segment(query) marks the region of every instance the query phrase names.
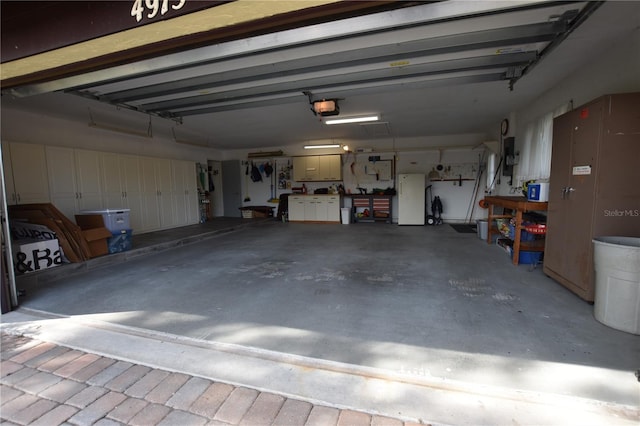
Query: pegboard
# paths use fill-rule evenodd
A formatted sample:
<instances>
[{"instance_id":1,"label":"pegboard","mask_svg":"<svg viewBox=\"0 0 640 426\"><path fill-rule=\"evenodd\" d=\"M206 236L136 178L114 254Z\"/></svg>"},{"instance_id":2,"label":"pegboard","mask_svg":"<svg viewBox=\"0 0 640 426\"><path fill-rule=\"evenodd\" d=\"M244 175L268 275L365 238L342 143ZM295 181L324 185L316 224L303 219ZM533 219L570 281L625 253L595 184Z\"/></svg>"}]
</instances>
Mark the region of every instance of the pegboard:
<instances>
[{"instance_id":1,"label":"pegboard","mask_svg":"<svg viewBox=\"0 0 640 426\"><path fill-rule=\"evenodd\" d=\"M428 171L430 172L435 171L439 173L441 179L431 179L432 181L445 180L455 180L461 177L465 180L475 180L477 176L478 170L478 163L452 163L448 164L443 164L443 170L438 171L435 165Z\"/></svg>"},{"instance_id":2,"label":"pegboard","mask_svg":"<svg viewBox=\"0 0 640 426\"><path fill-rule=\"evenodd\" d=\"M366 158L358 158L356 162L351 162L349 166L349 172L356 177L359 184L373 184L379 182L389 182L394 179L393 163L393 159L382 159L374 161L370 161Z\"/></svg>"}]
</instances>

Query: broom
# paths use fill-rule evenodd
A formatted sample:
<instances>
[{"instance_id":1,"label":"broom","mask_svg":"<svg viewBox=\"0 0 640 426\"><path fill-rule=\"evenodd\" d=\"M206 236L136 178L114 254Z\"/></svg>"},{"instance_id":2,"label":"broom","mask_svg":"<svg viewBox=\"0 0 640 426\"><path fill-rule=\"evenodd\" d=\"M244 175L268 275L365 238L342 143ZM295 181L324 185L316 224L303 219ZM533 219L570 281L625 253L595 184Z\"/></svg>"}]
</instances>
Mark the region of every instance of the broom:
<instances>
[{"instance_id":1,"label":"broom","mask_svg":"<svg viewBox=\"0 0 640 426\"><path fill-rule=\"evenodd\" d=\"M250 196L249 195L249 187L248 183L249 175L249 163L247 160L247 163L245 171L245 193L246 195L244 199L244 202L250 202L251 200Z\"/></svg>"},{"instance_id":2,"label":"broom","mask_svg":"<svg viewBox=\"0 0 640 426\"><path fill-rule=\"evenodd\" d=\"M270 203L279 203L279 198L277 198L277 190L275 186L276 180L277 165L277 161L275 159L274 161L274 165L271 174L271 198L267 201Z\"/></svg>"}]
</instances>

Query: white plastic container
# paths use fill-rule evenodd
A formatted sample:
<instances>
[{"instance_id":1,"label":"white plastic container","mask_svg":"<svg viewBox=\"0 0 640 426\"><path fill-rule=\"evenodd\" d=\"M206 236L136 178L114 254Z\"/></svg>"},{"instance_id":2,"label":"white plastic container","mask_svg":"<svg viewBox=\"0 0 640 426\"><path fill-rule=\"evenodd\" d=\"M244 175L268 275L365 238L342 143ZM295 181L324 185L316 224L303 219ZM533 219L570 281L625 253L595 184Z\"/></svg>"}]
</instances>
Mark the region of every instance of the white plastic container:
<instances>
[{"instance_id":1,"label":"white plastic container","mask_svg":"<svg viewBox=\"0 0 640 426\"><path fill-rule=\"evenodd\" d=\"M130 209L106 209L104 210L85 210L80 213L83 214L99 214L103 216L104 223L106 228L113 232L121 231L130 229L130 220L129 216L130 212Z\"/></svg>"},{"instance_id":2,"label":"white plastic container","mask_svg":"<svg viewBox=\"0 0 640 426\"><path fill-rule=\"evenodd\" d=\"M595 295L594 306L594 316L600 322L615 329L635 334L640 334L640 238L632 237L605 236L594 238Z\"/></svg>"},{"instance_id":3,"label":"white plastic container","mask_svg":"<svg viewBox=\"0 0 640 426\"><path fill-rule=\"evenodd\" d=\"M527 187L527 195L528 201L541 202L547 202L549 197L549 183L530 183Z\"/></svg>"},{"instance_id":4,"label":"white plastic container","mask_svg":"<svg viewBox=\"0 0 640 426\"><path fill-rule=\"evenodd\" d=\"M351 209L349 208L341 208L341 214L342 224L350 224L350 217Z\"/></svg>"}]
</instances>

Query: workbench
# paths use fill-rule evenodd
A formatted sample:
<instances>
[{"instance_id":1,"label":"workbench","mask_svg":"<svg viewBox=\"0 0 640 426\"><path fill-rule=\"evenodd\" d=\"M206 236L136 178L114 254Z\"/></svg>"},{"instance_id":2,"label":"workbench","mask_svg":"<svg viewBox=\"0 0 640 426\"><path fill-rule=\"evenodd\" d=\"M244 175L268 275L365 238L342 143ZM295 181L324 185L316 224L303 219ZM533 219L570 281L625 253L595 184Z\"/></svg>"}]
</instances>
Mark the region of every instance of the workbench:
<instances>
[{"instance_id":1,"label":"workbench","mask_svg":"<svg viewBox=\"0 0 640 426\"><path fill-rule=\"evenodd\" d=\"M544 240L537 240L529 242L521 242L521 231L524 229L522 225L523 219L523 213L535 211L546 211L548 207L548 202L538 202L528 201L526 197L520 196L487 196L484 201L488 204L488 222L487 243L492 244L492 234L499 232L493 223L495 219L504 218L515 218L515 227L512 257L514 265L518 265L519 261L520 251L544 251ZM498 215L494 214L494 207L497 206L507 210L511 210L513 214L502 214Z\"/></svg>"}]
</instances>

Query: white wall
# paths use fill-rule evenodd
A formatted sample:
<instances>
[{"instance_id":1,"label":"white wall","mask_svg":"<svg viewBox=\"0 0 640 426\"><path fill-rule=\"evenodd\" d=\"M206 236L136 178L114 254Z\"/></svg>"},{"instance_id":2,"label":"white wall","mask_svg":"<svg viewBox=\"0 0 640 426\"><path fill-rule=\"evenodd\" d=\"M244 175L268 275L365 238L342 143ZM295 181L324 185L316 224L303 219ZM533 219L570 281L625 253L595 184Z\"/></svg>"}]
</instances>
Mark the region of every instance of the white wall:
<instances>
[{"instance_id":1,"label":"white wall","mask_svg":"<svg viewBox=\"0 0 640 426\"><path fill-rule=\"evenodd\" d=\"M8 142L35 143L56 146L166 158L189 160L206 165L222 159L235 159L246 160L249 151L221 151L177 142L163 135L171 134L170 127L173 123L157 118L152 119L152 137L138 136L89 126L89 116L86 122L73 121L15 108L2 108L2 140ZM352 174L350 164L354 161L367 161L368 155L380 155L382 159L398 159L398 167L394 167L394 174L412 172L426 173L440 161L439 151L416 152L426 145L443 147L464 146L470 152L470 148L482 142L484 134L464 134L396 140L392 138L378 140L367 143L352 144L353 148L373 148L373 153L343 155L343 182L315 182L306 184L310 193L315 189L333 184L344 183L346 190L358 193L357 186L368 189L395 187L395 178L389 181L375 181L359 175ZM276 207L277 203L269 204L269 200L291 190L278 189L277 179L272 180L263 175L263 182L253 182L245 175L243 166L240 171L243 191L242 198L249 197L250 201L244 202L243 205L272 205ZM449 207L445 218L458 220L465 217L468 195L469 184L459 188L441 185L441 197L448 198ZM311 151L305 150L301 146L273 147L263 151L283 150L288 157L254 160L258 165L269 160L276 168L276 174L282 165L291 163L290 156L309 155ZM222 185L220 180L213 195L213 209L215 215L220 215L223 207L221 200ZM147 122L123 122L116 127L142 133L146 132ZM441 161L446 162L470 161L445 149ZM313 154L341 154L345 152L340 149L314 151ZM403 160L420 158L420 163L415 165ZM292 181L290 186L299 187L301 183ZM471 161L478 161L474 152ZM109 117L115 123L117 117Z\"/></svg>"},{"instance_id":2,"label":"white wall","mask_svg":"<svg viewBox=\"0 0 640 426\"><path fill-rule=\"evenodd\" d=\"M113 131L90 127L87 122L77 122L17 109L3 107L1 137L4 142L17 142L32 143L109 152L175 159L189 160L206 164L208 159L213 160L221 158L222 154L217 150L180 143L162 136L167 131L161 132L160 128L171 125L165 120L155 118L152 122L153 137L149 138ZM136 128L123 125L119 127L138 132L146 131L146 125Z\"/></svg>"},{"instance_id":3,"label":"white wall","mask_svg":"<svg viewBox=\"0 0 640 426\"><path fill-rule=\"evenodd\" d=\"M344 141L353 150L360 148L371 148L372 152L352 152L347 154L340 148L312 150L304 150L302 142L299 146L274 147L264 148L262 152L282 150L286 157L253 159L256 166L265 162L271 162L278 170L282 164L290 164L292 156L309 155L342 154L343 170L343 180L339 182L305 182L309 194L318 188L324 188L334 184L342 184L348 193L359 193L358 187L364 188L369 192L375 188L395 188L395 177L400 173L422 173L426 175L440 163L444 166L465 167L465 179L460 187L458 180L430 182L426 180L426 184L433 183L434 194L441 197L444 207L443 220L450 222L463 222L486 217L486 211L475 207L471 216L470 204L477 206L477 202L483 197L486 180L485 175L480 177L478 196L474 197L475 180L465 180L476 176L475 172L471 172L471 167L475 167L475 171L484 151L482 144L486 139L486 134L461 134L418 138L396 139L391 138L372 141L355 143ZM290 193L291 189L285 190L277 189L277 180L273 181L263 175L263 182L253 182L245 173L246 166L242 165L240 170L242 183L243 199L249 197L250 201L243 202L243 206L258 205L270 205L277 208L277 203L268 203L273 193L277 197L283 193ZM380 156L380 160L390 160L394 162L392 180L377 180L372 176L364 175L363 164L368 163L368 156ZM225 159L238 159L245 161L250 151L236 150L224 152ZM393 219L397 222L397 199L393 199ZM298 187L303 183L291 181L291 186ZM345 204L350 206L350 200L346 197ZM273 192L270 187L275 184ZM313 141L319 144L323 141Z\"/></svg>"}]
</instances>

